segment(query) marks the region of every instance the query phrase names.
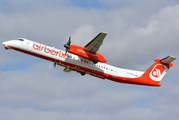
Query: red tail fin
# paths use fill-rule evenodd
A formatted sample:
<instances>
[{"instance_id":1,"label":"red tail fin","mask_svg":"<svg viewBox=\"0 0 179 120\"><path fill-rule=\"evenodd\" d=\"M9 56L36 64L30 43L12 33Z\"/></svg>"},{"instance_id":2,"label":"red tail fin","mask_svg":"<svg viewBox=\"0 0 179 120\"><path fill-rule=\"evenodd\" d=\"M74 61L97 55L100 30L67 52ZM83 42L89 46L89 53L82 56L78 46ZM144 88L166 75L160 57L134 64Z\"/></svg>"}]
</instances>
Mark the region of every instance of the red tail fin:
<instances>
[{"instance_id":1,"label":"red tail fin","mask_svg":"<svg viewBox=\"0 0 179 120\"><path fill-rule=\"evenodd\" d=\"M146 80L151 80L159 83L165 75L168 70L171 66L172 66L174 65L170 62L172 62L177 58L170 56L167 57L162 59L155 59L155 63L140 77Z\"/></svg>"}]
</instances>

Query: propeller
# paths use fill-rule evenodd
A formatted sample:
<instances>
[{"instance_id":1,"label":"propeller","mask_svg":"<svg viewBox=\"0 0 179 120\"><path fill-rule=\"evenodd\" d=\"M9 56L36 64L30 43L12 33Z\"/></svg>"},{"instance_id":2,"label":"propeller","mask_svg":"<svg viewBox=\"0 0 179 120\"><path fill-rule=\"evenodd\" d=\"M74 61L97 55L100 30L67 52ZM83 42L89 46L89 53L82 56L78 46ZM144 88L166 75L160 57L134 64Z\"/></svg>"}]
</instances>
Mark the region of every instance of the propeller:
<instances>
[{"instance_id":1,"label":"propeller","mask_svg":"<svg viewBox=\"0 0 179 120\"><path fill-rule=\"evenodd\" d=\"M55 69L56 66L57 64L55 61L53 65Z\"/></svg>"},{"instance_id":2,"label":"propeller","mask_svg":"<svg viewBox=\"0 0 179 120\"><path fill-rule=\"evenodd\" d=\"M65 55L68 51L71 43L71 37L70 35L69 39L65 45L64 43L64 46L66 49Z\"/></svg>"}]
</instances>

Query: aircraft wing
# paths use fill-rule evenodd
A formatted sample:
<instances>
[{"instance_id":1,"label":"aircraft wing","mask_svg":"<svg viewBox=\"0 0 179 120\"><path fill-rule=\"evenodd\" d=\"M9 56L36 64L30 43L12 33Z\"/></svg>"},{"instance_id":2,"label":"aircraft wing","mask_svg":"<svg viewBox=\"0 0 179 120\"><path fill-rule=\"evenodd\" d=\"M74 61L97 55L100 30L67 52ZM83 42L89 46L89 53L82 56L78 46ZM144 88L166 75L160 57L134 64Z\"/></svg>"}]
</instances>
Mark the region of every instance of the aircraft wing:
<instances>
[{"instance_id":1,"label":"aircraft wing","mask_svg":"<svg viewBox=\"0 0 179 120\"><path fill-rule=\"evenodd\" d=\"M105 37L106 37L107 33L104 33L102 32L100 33L92 40L86 45L83 49L90 52L95 53L97 52L102 44Z\"/></svg>"},{"instance_id":2,"label":"aircraft wing","mask_svg":"<svg viewBox=\"0 0 179 120\"><path fill-rule=\"evenodd\" d=\"M67 73L71 72L71 69L67 67L64 67L66 68L62 71L67 72L69 72Z\"/></svg>"}]
</instances>

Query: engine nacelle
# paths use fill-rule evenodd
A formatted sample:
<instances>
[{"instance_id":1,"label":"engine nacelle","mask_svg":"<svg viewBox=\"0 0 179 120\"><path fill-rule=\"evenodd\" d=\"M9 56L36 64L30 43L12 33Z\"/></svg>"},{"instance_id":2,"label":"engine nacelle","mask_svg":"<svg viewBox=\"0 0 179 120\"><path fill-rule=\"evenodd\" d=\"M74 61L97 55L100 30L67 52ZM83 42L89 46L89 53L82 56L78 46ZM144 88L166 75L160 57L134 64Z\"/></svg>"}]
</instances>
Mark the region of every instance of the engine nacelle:
<instances>
[{"instance_id":1,"label":"engine nacelle","mask_svg":"<svg viewBox=\"0 0 179 120\"><path fill-rule=\"evenodd\" d=\"M83 47L78 46L74 45L70 45L69 50L69 52L83 57L93 61L106 63L107 62L103 57L102 55L98 53L94 53L84 50Z\"/></svg>"}]
</instances>

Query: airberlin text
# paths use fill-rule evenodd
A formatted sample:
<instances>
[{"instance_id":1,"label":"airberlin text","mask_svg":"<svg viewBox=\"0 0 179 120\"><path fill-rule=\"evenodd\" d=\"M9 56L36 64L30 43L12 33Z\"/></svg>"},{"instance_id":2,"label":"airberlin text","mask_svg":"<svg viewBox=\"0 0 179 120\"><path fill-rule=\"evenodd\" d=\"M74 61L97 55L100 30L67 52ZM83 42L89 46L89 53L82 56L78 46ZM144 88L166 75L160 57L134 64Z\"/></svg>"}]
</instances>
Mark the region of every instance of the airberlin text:
<instances>
[{"instance_id":1,"label":"airberlin text","mask_svg":"<svg viewBox=\"0 0 179 120\"><path fill-rule=\"evenodd\" d=\"M44 51L46 53L50 53L52 55L57 56L57 55L62 58L65 58L65 55L68 60L68 54L67 56L64 52L63 54L63 51L59 50L57 51L53 49L51 49L46 46L42 46L41 44L39 45L35 43L33 45L33 49L39 51Z\"/></svg>"}]
</instances>

